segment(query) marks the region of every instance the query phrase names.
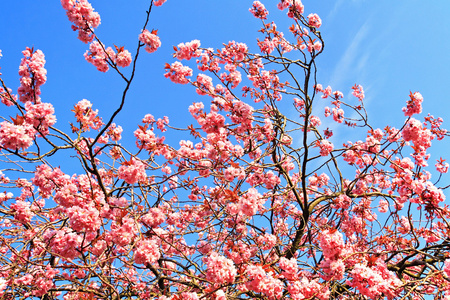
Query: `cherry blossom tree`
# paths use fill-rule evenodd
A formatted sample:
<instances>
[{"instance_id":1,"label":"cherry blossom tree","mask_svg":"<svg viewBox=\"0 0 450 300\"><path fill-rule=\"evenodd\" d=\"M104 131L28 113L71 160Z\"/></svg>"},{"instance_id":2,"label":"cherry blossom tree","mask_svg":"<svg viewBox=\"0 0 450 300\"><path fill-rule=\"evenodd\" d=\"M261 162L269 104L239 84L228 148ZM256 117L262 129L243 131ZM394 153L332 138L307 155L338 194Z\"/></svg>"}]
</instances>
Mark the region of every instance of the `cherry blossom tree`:
<instances>
[{"instance_id":1,"label":"cherry blossom tree","mask_svg":"<svg viewBox=\"0 0 450 300\"><path fill-rule=\"evenodd\" d=\"M280 32L263 3L254 0L248 15L262 21L257 52L252 54L246 44L232 41L224 44L221 49L204 48L199 40L186 41L174 46L173 60L166 63L164 76L175 83L190 85L202 100L187 107L193 122L184 128L171 127L168 116L159 118L147 113L134 131L135 146L120 142L123 130L116 118L127 104L140 57L157 52L165 38L148 27L152 11L164 4L165 0L151 0L140 32L135 33L137 49L104 44L94 30L100 25L100 16L87 0L60 0L80 40L89 45L84 58L100 72L114 72L125 84L120 103L111 116L101 116L95 104L86 99L67 107L73 114L70 133L59 129L53 105L47 102L41 90L47 79L44 52L26 47L19 68L20 86L14 91L11 83L1 79L0 168L0 294L3 299L218 299L427 299L432 294L437 299L450 299L449 211L440 179L450 166L444 160L430 161L431 146L449 135L441 128L442 118L421 115L423 96L415 90L405 97L403 126L376 128L369 124L363 87L355 83L352 96L344 98L343 93L317 81L316 59L325 49L320 29L322 22L317 13L306 14L301 0L279 0L273 8L285 11L291 25L286 32ZM55 166L57 152L59 157L76 156L83 174L68 173ZM164 137L184 133L178 144L169 144ZM330 140L336 130L348 133L346 140Z\"/></svg>"}]
</instances>

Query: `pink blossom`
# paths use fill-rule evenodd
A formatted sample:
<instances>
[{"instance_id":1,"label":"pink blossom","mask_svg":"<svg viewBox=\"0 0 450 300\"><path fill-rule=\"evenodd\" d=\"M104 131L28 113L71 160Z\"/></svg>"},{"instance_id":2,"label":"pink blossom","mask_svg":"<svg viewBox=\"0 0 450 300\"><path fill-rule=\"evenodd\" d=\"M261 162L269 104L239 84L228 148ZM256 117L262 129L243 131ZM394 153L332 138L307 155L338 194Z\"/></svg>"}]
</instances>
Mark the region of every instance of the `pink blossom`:
<instances>
[{"instance_id":1,"label":"pink blossom","mask_svg":"<svg viewBox=\"0 0 450 300\"><path fill-rule=\"evenodd\" d=\"M321 125L321 121L319 117L317 116L311 116L310 119L311 126L316 127L320 126Z\"/></svg>"},{"instance_id":2,"label":"pink blossom","mask_svg":"<svg viewBox=\"0 0 450 300\"><path fill-rule=\"evenodd\" d=\"M298 277L298 269L297 260L294 258L289 259L289 260L284 257L281 257L279 263L280 267L283 271L282 270L282 275L287 279L293 281L291 280L296 280Z\"/></svg>"},{"instance_id":3,"label":"pink blossom","mask_svg":"<svg viewBox=\"0 0 450 300\"><path fill-rule=\"evenodd\" d=\"M207 271L206 275L207 279L215 283L221 284L228 283L230 284L234 282L234 278L235 278L237 274L237 270L234 265L232 260L226 258L220 255L215 252L213 252L205 259L207 267Z\"/></svg>"},{"instance_id":4,"label":"pink blossom","mask_svg":"<svg viewBox=\"0 0 450 300\"><path fill-rule=\"evenodd\" d=\"M140 148L150 151L156 150L155 149L158 143L158 139L154 133L151 129L146 129L147 126L143 126L145 127L141 127L135 131L134 130L134 135L136 138L136 145Z\"/></svg>"},{"instance_id":5,"label":"pink blossom","mask_svg":"<svg viewBox=\"0 0 450 300\"><path fill-rule=\"evenodd\" d=\"M449 164L447 163L441 157L440 161L439 159L435 165L437 171L441 173L447 173L449 168Z\"/></svg>"},{"instance_id":6,"label":"pink blossom","mask_svg":"<svg viewBox=\"0 0 450 300\"><path fill-rule=\"evenodd\" d=\"M124 163L118 168L119 178L124 180L129 184L133 184L138 182L142 182L146 180L147 176L145 172L146 167L144 163L137 159L132 159L129 161Z\"/></svg>"},{"instance_id":7,"label":"pink blossom","mask_svg":"<svg viewBox=\"0 0 450 300\"><path fill-rule=\"evenodd\" d=\"M96 231L100 228L101 224L101 219L99 218L100 214L98 210L94 206L89 206L85 208L78 206L74 206L67 209L67 214L69 217L69 221L71 228L78 232L92 232Z\"/></svg>"},{"instance_id":8,"label":"pink blossom","mask_svg":"<svg viewBox=\"0 0 450 300\"><path fill-rule=\"evenodd\" d=\"M324 98L324 99L331 95L332 93L332 88L330 86L326 86L328 87L324 90L323 89L323 94L322 98Z\"/></svg>"},{"instance_id":9,"label":"pink blossom","mask_svg":"<svg viewBox=\"0 0 450 300\"><path fill-rule=\"evenodd\" d=\"M381 199L379 202L379 206L378 210L382 213L386 213L388 211L389 205L388 201L384 200L386 199Z\"/></svg>"},{"instance_id":10,"label":"pink blossom","mask_svg":"<svg viewBox=\"0 0 450 300\"><path fill-rule=\"evenodd\" d=\"M342 123L344 119L344 111L341 109L333 108L332 112L333 116L333 120L339 123Z\"/></svg>"},{"instance_id":11,"label":"pink blossom","mask_svg":"<svg viewBox=\"0 0 450 300\"><path fill-rule=\"evenodd\" d=\"M243 214L244 214L250 217L256 214L257 211L262 209L265 201L255 188L250 188L239 200L239 207Z\"/></svg>"},{"instance_id":12,"label":"pink blossom","mask_svg":"<svg viewBox=\"0 0 450 300\"><path fill-rule=\"evenodd\" d=\"M214 88L212 82L212 78L204 74L200 74L198 75L197 76L197 81L194 83L197 87L196 92L200 95L205 95L208 93L209 93L213 92Z\"/></svg>"},{"instance_id":13,"label":"pink blossom","mask_svg":"<svg viewBox=\"0 0 450 300\"><path fill-rule=\"evenodd\" d=\"M410 118L404 127L402 133L402 135L405 141L412 141L416 149L417 154L421 155L420 151L424 152L427 148L431 147L431 140L434 139L434 136L430 130L423 127L422 123L414 118ZM415 156L417 161L418 156Z\"/></svg>"},{"instance_id":14,"label":"pink blossom","mask_svg":"<svg viewBox=\"0 0 450 300\"><path fill-rule=\"evenodd\" d=\"M319 142L318 140L317 144L320 148L320 155L323 156L327 156L333 151L334 147L332 143L327 140L322 140Z\"/></svg>"},{"instance_id":15,"label":"pink blossom","mask_svg":"<svg viewBox=\"0 0 450 300\"><path fill-rule=\"evenodd\" d=\"M44 235L44 241L48 242L52 251L66 259L70 260L81 255L79 251L83 238L68 228L66 227L60 230L48 230Z\"/></svg>"},{"instance_id":16,"label":"pink blossom","mask_svg":"<svg viewBox=\"0 0 450 300\"><path fill-rule=\"evenodd\" d=\"M166 65L165 69L168 71L164 75L165 77L176 83L185 84L189 82L189 81L186 77L192 76L192 69L186 66L184 66L179 62L175 62L171 65Z\"/></svg>"},{"instance_id":17,"label":"pink blossom","mask_svg":"<svg viewBox=\"0 0 450 300\"><path fill-rule=\"evenodd\" d=\"M9 286L8 284L8 280L7 282L4 278L0 278L0 297L3 297L4 295L4 293L5 289Z\"/></svg>"},{"instance_id":18,"label":"pink blossom","mask_svg":"<svg viewBox=\"0 0 450 300\"><path fill-rule=\"evenodd\" d=\"M308 17L308 24L313 27L318 28L321 26L322 22L322 21L318 15L316 14L309 14Z\"/></svg>"},{"instance_id":19,"label":"pink blossom","mask_svg":"<svg viewBox=\"0 0 450 300\"><path fill-rule=\"evenodd\" d=\"M271 250L275 246L277 242L277 238L276 236L271 234L266 233L263 235L258 236L257 240L258 244L262 250Z\"/></svg>"},{"instance_id":20,"label":"pink blossom","mask_svg":"<svg viewBox=\"0 0 450 300\"><path fill-rule=\"evenodd\" d=\"M23 125L15 125L9 122L3 121L0 125L0 146L4 148L13 150L13 151L21 149L24 150L28 148L33 144L33 140L36 134L36 132L32 125L24 123Z\"/></svg>"},{"instance_id":21,"label":"pink blossom","mask_svg":"<svg viewBox=\"0 0 450 300\"><path fill-rule=\"evenodd\" d=\"M108 48L104 50L104 45L99 43L98 41L94 41L90 44L89 49L89 51L86 51L84 55L85 59L96 67L98 71L104 72L108 71L109 67L108 62L109 61L108 54L104 51L107 50L114 58L114 54L112 48L108 47Z\"/></svg>"},{"instance_id":22,"label":"pink blossom","mask_svg":"<svg viewBox=\"0 0 450 300\"><path fill-rule=\"evenodd\" d=\"M24 56L21 61L19 68L20 83L21 83L20 87L18 88L19 100L25 103L29 101L36 103L40 101L40 97L41 92L40 87L46 82L47 78L47 72L44 66L46 62L44 54L41 50L37 50L33 52L28 46L22 53Z\"/></svg>"},{"instance_id":23,"label":"pink blossom","mask_svg":"<svg viewBox=\"0 0 450 300\"><path fill-rule=\"evenodd\" d=\"M91 128L95 129L99 129L103 124L100 117L98 117L98 110L93 111L91 102L85 99L83 99L77 103L74 107L75 116L78 122L80 123L83 130L88 130Z\"/></svg>"},{"instance_id":24,"label":"pink blossom","mask_svg":"<svg viewBox=\"0 0 450 300\"><path fill-rule=\"evenodd\" d=\"M136 236L138 232L138 227L135 223L134 219L127 217L121 219L121 223L115 222L112 223L111 226L110 238L113 242L122 247L128 245L133 241Z\"/></svg>"},{"instance_id":25,"label":"pink blossom","mask_svg":"<svg viewBox=\"0 0 450 300\"><path fill-rule=\"evenodd\" d=\"M134 259L137 264L144 264L144 265L148 264L150 265L156 262L160 257L159 247L155 240L149 239L143 239L145 240L140 240L136 245L134 252Z\"/></svg>"},{"instance_id":26,"label":"pink blossom","mask_svg":"<svg viewBox=\"0 0 450 300\"><path fill-rule=\"evenodd\" d=\"M288 290L293 300L315 299L316 298L320 300L328 300L330 292L326 286L322 286L318 281L318 279L310 280L306 277L302 277L302 279L294 282L288 286Z\"/></svg>"},{"instance_id":27,"label":"pink blossom","mask_svg":"<svg viewBox=\"0 0 450 300\"><path fill-rule=\"evenodd\" d=\"M192 292L182 292L181 295L181 299L186 300L198 300L200 299L197 294L198 293ZM162 300L161 297L160 299Z\"/></svg>"},{"instance_id":28,"label":"pink blossom","mask_svg":"<svg viewBox=\"0 0 450 300\"><path fill-rule=\"evenodd\" d=\"M45 135L49 133L49 127L53 126L56 122L56 118L54 114L54 109L52 104L48 103L42 103L32 104L32 102L27 102L25 105L26 112L25 119L27 123L33 125L34 128L38 130L40 134Z\"/></svg>"},{"instance_id":29,"label":"pink blossom","mask_svg":"<svg viewBox=\"0 0 450 300\"><path fill-rule=\"evenodd\" d=\"M86 0L61 0L61 4L66 11L66 13L70 21L73 23L72 27L73 31L78 30L78 38L85 43L91 42L94 38L94 34L92 32L93 29L99 26L100 22L100 15L96 12L95 12L90 3Z\"/></svg>"},{"instance_id":30,"label":"pink blossom","mask_svg":"<svg viewBox=\"0 0 450 300\"><path fill-rule=\"evenodd\" d=\"M12 90L9 88L8 87L5 92L5 89L2 87L0 87L0 101L7 106L11 106L14 105L14 102L17 102L17 96L12 94ZM0 74L1 76L1 72Z\"/></svg>"},{"instance_id":31,"label":"pink blossom","mask_svg":"<svg viewBox=\"0 0 450 300\"><path fill-rule=\"evenodd\" d=\"M274 50L276 46L276 41L267 37L262 41L259 41L258 39L258 45L260 49L261 52L267 54L271 54Z\"/></svg>"},{"instance_id":32,"label":"pink blossom","mask_svg":"<svg viewBox=\"0 0 450 300\"><path fill-rule=\"evenodd\" d=\"M359 99L359 101L363 101L364 97L365 97L363 87L361 85L357 85L355 84L352 88L353 92L352 93L355 97Z\"/></svg>"},{"instance_id":33,"label":"pink blossom","mask_svg":"<svg viewBox=\"0 0 450 300\"><path fill-rule=\"evenodd\" d=\"M414 93L410 92L410 100L407 101L407 107L403 107L402 110L404 112L405 116L411 117L413 114L417 114L422 112L422 105L423 99L422 95L418 92Z\"/></svg>"},{"instance_id":34,"label":"pink blossom","mask_svg":"<svg viewBox=\"0 0 450 300\"><path fill-rule=\"evenodd\" d=\"M272 272L266 273L262 266L252 265L247 265L246 270L247 276L249 280L245 284L246 288L257 293L262 293L266 295L270 299L280 299L283 293L283 284L281 280L277 279L272 276Z\"/></svg>"},{"instance_id":35,"label":"pink blossom","mask_svg":"<svg viewBox=\"0 0 450 300\"><path fill-rule=\"evenodd\" d=\"M14 218L19 221L24 223L28 223L32 220L31 219L35 214L30 210L31 204L27 202L21 200L17 200L17 201L9 206L13 210L14 214Z\"/></svg>"},{"instance_id":36,"label":"pink blossom","mask_svg":"<svg viewBox=\"0 0 450 300\"><path fill-rule=\"evenodd\" d=\"M123 50L118 52L116 58L116 62L119 67L125 67L129 66L132 60L131 53L127 50Z\"/></svg>"},{"instance_id":37,"label":"pink blossom","mask_svg":"<svg viewBox=\"0 0 450 300\"><path fill-rule=\"evenodd\" d=\"M146 225L150 227L156 227L165 221L165 215L162 209L155 207L149 209L148 213L144 215L141 219L142 222Z\"/></svg>"},{"instance_id":38,"label":"pink blossom","mask_svg":"<svg viewBox=\"0 0 450 300\"><path fill-rule=\"evenodd\" d=\"M370 267L365 264L356 264L351 272L353 279L349 282L350 286L357 288L362 295L374 299L383 296L391 299L398 295L398 290L403 284L401 280L397 278L395 274L387 269L386 264L379 260L374 266Z\"/></svg>"},{"instance_id":39,"label":"pink blossom","mask_svg":"<svg viewBox=\"0 0 450 300\"><path fill-rule=\"evenodd\" d=\"M140 41L146 45L145 49L148 53L152 53L156 51L160 46L161 48L161 42L159 38L156 34L158 34L157 33L156 29L151 32L149 32L146 28L139 36L139 41Z\"/></svg>"},{"instance_id":40,"label":"pink blossom","mask_svg":"<svg viewBox=\"0 0 450 300\"><path fill-rule=\"evenodd\" d=\"M116 142L120 140L121 139L121 135L123 131L123 128L120 126L118 126L114 123L112 123L108 128L107 132L106 133L106 138L111 138L111 140Z\"/></svg>"},{"instance_id":41,"label":"pink blossom","mask_svg":"<svg viewBox=\"0 0 450 300\"><path fill-rule=\"evenodd\" d=\"M251 8L248 10L257 18L263 19L261 20L267 19L268 12L264 5L259 1L254 1Z\"/></svg>"},{"instance_id":42,"label":"pink blossom","mask_svg":"<svg viewBox=\"0 0 450 300\"><path fill-rule=\"evenodd\" d=\"M224 175L225 179L229 181L233 181L236 177L240 180L244 179L245 177L245 171L243 167L237 168L238 167L229 166L226 170L225 168Z\"/></svg>"},{"instance_id":43,"label":"pink blossom","mask_svg":"<svg viewBox=\"0 0 450 300\"><path fill-rule=\"evenodd\" d=\"M201 50L199 49L200 45L200 41L198 40L193 40L190 42L177 44L179 45L175 48L177 49L175 55L178 60L189 60L193 57L199 57L201 54Z\"/></svg>"},{"instance_id":44,"label":"pink blossom","mask_svg":"<svg viewBox=\"0 0 450 300\"><path fill-rule=\"evenodd\" d=\"M450 259L446 259L444 262L444 266L443 270L448 277L450 277Z\"/></svg>"},{"instance_id":45,"label":"pink blossom","mask_svg":"<svg viewBox=\"0 0 450 300\"><path fill-rule=\"evenodd\" d=\"M295 11L300 14L303 14L304 12L304 7L301 1L299 0L280 0L280 1L277 6L280 10L285 10L283 9L289 8L288 17L293 18L294 16L293 11Z\"/></svg>"}]
</instances>

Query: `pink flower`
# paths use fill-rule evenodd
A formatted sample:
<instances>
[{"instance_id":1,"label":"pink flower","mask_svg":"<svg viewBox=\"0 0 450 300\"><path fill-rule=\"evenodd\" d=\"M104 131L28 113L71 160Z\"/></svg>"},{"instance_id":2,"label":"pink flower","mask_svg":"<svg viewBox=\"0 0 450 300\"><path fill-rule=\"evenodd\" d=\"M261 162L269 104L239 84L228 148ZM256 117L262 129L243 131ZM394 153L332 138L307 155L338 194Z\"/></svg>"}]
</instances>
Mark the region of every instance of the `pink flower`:
<instances>
[{"instance_id":1,"label":"pink flower","mask_svg":"<svg viewBox=\"0 0 450 300\"><path fill-rule=\"evenodd\" d=\"M248 10L257 18L263 19L261 20L267 19L268 12L264 5L259 1L254 1L251 8Z\"/></svg>"},{"instance_id":2,"label":"pink flower","mask_svg":"<svg viewBox=\"0 0 450 300\"><path fill-rule=\"evenodd\" d=\"M347 282L349 285L358 289L361 294L371 299L375 299L381 297L386 297L390 300L399 294L398 290L403 284L401 280L392 272L388 270L386 264L379 259L374 266L370 267L365 263L361 264L356 264L351 272L352 280Z\"/></svg>"},{"instance_id":3,"label":"pink flower","mask_svg":"<svg viewBox=\"0 0 450 300\"><path fill-rule=\"evenodd\" d=\"M199 95L205 95L208 93L212 93L214 89L212 82L212 78L204 74L198 74L197 77L197 81L195 82L194 83L197 88L196 91Z\"/></svg>"},{"instance_id":4,"label":"pink flower","mask_svg":"<svg viewBox=\"0 0 450 300\"><path fill-rule=\"evenodd\" d=\"M79 235L74 232L70 229L65 227L60 230L47 230L44 236L44 240L48 243L52 251L66 259L70 260L81 255L79 249L80 249L83 238Z\"/></svg>"},{"instance_id":5,"label":"pink flower","mask_svg":"<svg viewBox=\"0 0 450 300\"><path fill-rule=\"evenodd\" d=\"M316 14L309 14L308 17L308 24L313 27L318 28L321 26L322 22L322 21L318 15Z\"/></svg>"},{"instance_id":6,"label":"pink flower","mask_svg":"<svg viewBox=\"0 0 450 300\"><path fill-rule=\"evenodd\" d=\"M443 270L448 277L450 277L450 259L446 259L444 262L444 266Z\"/></svg>"},{"instance_id":7,"label":"pink flower","mask_svg":"<svg viewBox=\"0 0 450 300\"><path fill-rule=\"evenodd\" d=\"M23 125L15 125L7 121L3 121L0 125L0 146L14 151L20 149L24 150L28 148L33 144L33 140L36 134L36 132L32 125L24 123Z\"/></svg>"},{"instance_id":8,"label":"pink flower","mask_svg":"<svg viewBox=\"0 0 450 300\"><path fill-rule=\"evenodd\" d=\"M27 102L25 105L26 112L25 119L28 124L32 124L35 129L39 130L39 134L45 135L49 133L49 127L53 126L56 122L56 118L54 114L54 109L52 104L48 103L44 103L32 104L32 102Z\"/></svg>"},{"instance_id":9,"label":"pink flower","mask_svg":"<svg viewBox=\"0 0 450 300\"><path fill-rule=\"evenodd\" d=\"M190 81L185 77L192 76L192 73L193 75L192 69L186 66L184 66L179 62L175 62L171 65L166 64L165 68L168 72L163 75L167 78L170 78L170 80L176 83L182 84L186 84Z\"/></svg>"},{"instance_id":10,"label":"pink flower","mask_svg":"<svg viewBox=\"0 0 450 300\"><path fill-rule=\"evenodd\" d=\"M356 84L352 87L353 91L352 94L361 101L363 101L364 97L365 97L363 87L360 85L356 85Z\"/></svg>"},{"instance_id":11,"label":"pink flower","mask_svg":"<svg viewBox=\"0 0 450 300\"><path fill-rule=\"evenodd\" d=\"M178 45L175 49L177 50L176 51L175 55L178 60L189 60L193 57L199 57L201 54L201 50L199 49L200 45L200 41L198 40L192 40L191 42L183 43L178 44Z\"/></svg>"},{"instance_id":12,"label":"pink flower","mask_svg":"<svg viewBox=\"0 0 450 300\"><path fill-rule=\"evenodd\" d=\"M89 51L86 51L84 55L85 59L96 67L98 71L104 72L108 71L109 68L108 63L108 56L105 51L106 50L110 52L110 54L114 56L112 48L108 47L109 48L104 50L104 45L99 43L98 41L93 41L89 46Z\"/></svg>"},{"instance_id":13,"label":"pink flower","mask_svg":"<svg viewBox=\"0 0 450 300\"><path fill-rule=\"evenodd\" d=\"M86 0L61 0L61 4L66 11L66 13L70 21L73 23L72 28L74 30L78 30L78 38L85 43L91 42L94 38L94 34L92 32L93 29L99 26L100 22L100 15L96 12L95 12L90 3Z\"/></svg>"},{"instance_id":14,"label":"pink flower","mask_svg":"<svg viewBox=\"0 0 450 300\"><path fill-rule=\"evenodd\" d=\"M182 293L181 294L181 299L186 300L198 300L200 299L197 294L198 293L192 292L184 292ZM160 299L162 300L161 297Z\"/></svg>"},{"instance_id":15,"label":"pink flower","mask_svg":"<svg viewBox=\"0 0 450 300\"><path fill-rule=\"evenodd\" d=\"M303 14L304 12L304 7L300 0L280 0L280 1L277 6L280 10L285 10L283 9L289 8L288 17L293 18L294 16L293 11L295 11L300 14Z\"/></svg>"},{"instance_id":16,"label":"pink flower","mask_svg":"<svg viewBox=\"0 0 450 300\"><path fill-rule=\"evenodd\" d=\"M132 60L131 55L131 53L127 50L122 50L118 52L116 58L116 62L119 67L125 67L129 66Z\"/></svg>"},{"instance_id":17,"label":"pink flower","mask_svg":"<svg viewBox=\"0 0 450 300\"><path fill-rule=\"evenodd\" d=\"M159 38L156 34L157 34L157 30L152 30L154 31L150 32L146 29L139 35L139 40L146 45L145 49L148 53L152 53L156 51L161 45L161 42Z\"/></svg>"},{"instance_id":18,"label":"pink flower","mask_svg":"<svg viewBox=\"0 0 450 300\"><path fill-rule=\"evenodd\" d=\"M81 123L81 130L88 130L91 128L95 129L99 129L103 124L100 117L98 117L98 110L93 111L90 101L83 99L77 103L72 111L75 112L75 116L77 120L77 122Z\"/></svg>"},{"instance_id":19,"label":"pink flower","mask_svg":"<svg viewBox=\"0 0 450 300\"><path fill-rule=\"evenodd\" d=\"M422 112L422 105L423 99L422 95L418 92L414 93L410 92L410 99L407 103L407 107L403 107L402 110L404 112L405 116L411 117L413 114L417 114Z\"/></svg>"},{"instance_id":20,"label":"pink flower","mask_svg":"<svg viewBox=\"0 0 450 300\"><path fill-rule=\"evenodd\" d=\"M283 271L282 270L282 274L286 279L291 280L296 280L298 277L298 269L297 260L294 258L289 259L289 260L284 257L281 257L279 263L280 267Z\"/></svg>"},{"instance_id":21,"label":"pink flower","mask_svg":"<svg viewBox=\"0 0 450 300\"><path fill-rule=\"evenodd\" d=\"M319 117L317 116L313 116L313 114L310 118L310 120L311 126L316 127L320 126L321 125L321 121Z\"/></svg>"},{"instance_id":22,"label":"pink flower","mask_svg":"<svg viewBox=\"0 0 450 300\"><path fill-rule=\"evenodd\" d=\"M69 217L71 228L78 232L95 232L100 228L101 224L100 214L98 210L93 206L89 206L85 208L78 206L74 206L67 209L67 214Z\"/></svg>"},{"instance_id":23,"label":"pink flower","mask_svg":"<svg viewBox=\"0 0 450 300\"><path fill-rule=\"evenodd\" d=\"M441 158L440 159L435 165L436 168L438 172L443 173L447 173L449 168L449 164L445 162L445 160Z\"/></svg>"},{"instance_id":24,"label":"pink flower","mask_svg":"<svg viewBox=\"0 0 450 300\"><path fill-rule=\"evenodd\" d=\"M246 270L248 280L245 284L246 288L257 293L262 293L266 295L270 300L280 299L283 293L283 284L280 280L273 277L271 272L266 273L262 266L254 265L247 265Z\"/></svg>"},{"instance_id":25,"label":"pink flower","mask_svg":"<svg viewBox=\"0 0 450 300\"><path fill-rule=\"evenodd\" d=\"M17 102L17 96L12 94L12 90L9 88L7 88L7 92L3 87L0 87L0 101L7 106L11 106L14 105L14 102ZM0 74L1 76L1 72ZM11 98L10 96L11 94Z\"/></svg>"},{"instance_id":26,"label":"pink flower","mask_svg":"<svg viewBox=\"0 0 450 300\"><path fill-rule=\"evenodd\" d=\"M384 213L386 213L388 211L389 207L389 203L385 199L381 199L379 202L379 209L378 207L379 212Z\"/></svg>"},{"instance_id":27,"label":"pink flower","mask_svg":"<svg viewBox=\"0 0 450 300\"><path fill-rule=\"evenodd\" d=\"M111 225L110 237L113 242L122 247L128 245L133 241L136 236L138 232L138 228L136 224L134 219L127 217L123 217L120 224L114 221Z\"/></svg>"},{"instance_id":28,"label":"pink flower","mask_svg":"<svg viewBox=\"0 0 450 300\"><path fill-rule=\"evenodd\" d=\"M327 156L333 151L334 147L332 143L327 140L320 140L322 141L318 142L317 143L320 148L320 155L323 156Z\"/></svg>"},{"instance_id":29,"label":"pink flower","mask_svg":"<svg viewBox=\"0 0 450 300\"><path fill-rule=\"evenodd\" d=\"M262 209L265 201L255 188L250 188L239 200L239 207L243 214L244 214L250 217L256 214L257 211Z\"/></svg>"},{"instance_id":30,"label":"pink flower","mask_svg":"<svg viewBox=\"0 0 450 300\"><path fill-rule=\"evenodd\" d=\"M19 221L24 223L28 223L32 220L31 219L35 214L30 210L31 204L27 202L21 200L17 200L16 203L11 204L10 207L14 212L14 218Z\"/></svg>"},{"instance_id":31,"label":"pink flower","mask_svg":"<svg viewBox=\"0 0 450 300\"><path fill-rule=\"evenodd\" d=\"M130 161L126 161L118 168L119 178L125 180L126 183L132 184L145 181L147 178L145 171L146 165L140 161L140 160L132 158Z\"/></svg>"},{"instance_id":32,"label":"pink flower","mask_svg":"<svg viewBox=\"0 0 450 300\"><path fill-rule=\"evenodd\" d=\"M44 54L41 50L37 50L33 52L28 46L22 53L24 56L21 61L19 68L19 76L21 76L20 81L21 85L18 89L19 99L24 103L31 101L34 103L40 102L40 97L41 92L40 87L46 82L47 78L47 72L44 66L46 62Z\"/></svg>"},{"instance_id":33,"label":"pink flower","mask_svg":"<svg viewBox=\"0 0 450 300\"><path fill-rule=\"evenodd\" d=\"M288 286L288 290L293 300L298 300L311 299L328 300L330 292L326 286L321 285L318 281L318 279L310 280L306 277L302 277L302 279L297 281L293 282L293 284Z\"/></svg>"},{"instance_id":34,"label":"pink flower","mask_svg":"<svg viewBox=\"0 0 450 300\"><path fill-rule=\"evenodd\" d=\"M341 109L333 108L332 112L333 116L333 120L339 123L342 123L344 119L344 111Z\"/></svg>"},{"instance_id":35,"label":"pink flower","mask_svg":"<svg viewBox=\"0 0 450 300\"><path fill-rule=\"evenodd\" d=\"M149 209L148 213L144 215L141 219L142 222L146 225L154 228L156 227L165 221L165 215L162 209L155 207Z\"/></svg>"},{"instance_id":36,"label":"pink flower","mask_svg":"<svg viewBox=\"0 0 450 300\"><path fill-rule=\"evenodd\" d=\"M151 129L147 129L146 130L147 126L142 127L142 125L140 128L134 131L134 135L136 138L136 144L140 149L144 149L149 151L153 151L155 150L159 140Z\"/></svg>"},{"instance_id":37,"label":"pink flower","mask_svg":"<svg viewBox=\"0 0 450 300\"><path fill-rule=\"evenodd\" d=\"M152 264L156 262L160 257L159 247L156 241L151 239L143 239L145 240L140 240L136 245L134 252L134 259L137 264Z\"/></svg>"},{"instance_id":38,"label":"pink flower","mask_svg":"<svg viewBox=\"0 0 450 300\"><path fill-rule=\"evenodd\" d=\"M322 98L324 98L324 99L331 95L332 93L332 88L330 86L326 86L328 87L324 90L322 90L323 94Z\"/></svg>"},{"instance_id":39,"label":"pink flower","mask_svg":"<svg viewBox=\"0 0 450 300\"><path fill-rule=\"evenodd\" d=\"M232 260L226 258L220 255L213 251L206 259L207 271L206 275L207 279L215 283L222 284L229 283L229 284L233 283L235 278L237 274L237 270L234 265Z\"/></svg>"}]
</instances>

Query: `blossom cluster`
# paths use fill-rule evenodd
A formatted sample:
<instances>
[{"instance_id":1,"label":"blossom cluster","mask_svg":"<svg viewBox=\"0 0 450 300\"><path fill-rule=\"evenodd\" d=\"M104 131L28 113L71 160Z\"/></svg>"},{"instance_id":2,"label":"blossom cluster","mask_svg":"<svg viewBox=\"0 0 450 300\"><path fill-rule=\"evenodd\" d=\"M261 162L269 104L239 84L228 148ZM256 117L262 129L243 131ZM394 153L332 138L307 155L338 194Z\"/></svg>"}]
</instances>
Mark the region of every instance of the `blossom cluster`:
<instances>
[{"instance_id":1,"label":"blossom cluster","mask_svg":"<svg viewBox=\"0 0 450 300\"><path fill-rule=\"evenodd\" d=\"M157 35L157 30L154 30L151 32L146 29L142 31L142 32L139 36L139 41L141 41L146 46L145 49L148 53L152 53L156 51L160 46L161 48L161 43L160 39Z\"/></svg>"},{"instance_id":2,"label":"blossom cluster","mask_svg":"<svg viewBox=\"0 0 450 300\"><path fill-rule=\"evenodd\" d=\"M34 50L27 47L22 53L24 57L22 59L19 68L20 83L21 83L20 87L18 88L19 100L24 103L30 101L34 103L40 102L40 98L41 92L40 87L46 82L47 78L47 72L44 66L46 62L44 54L41 50Z\"/></svg>"},{"instance_id":3,"label":"blossom cluster","mask_svg":"<svg viewBox=\"0 0 450 300\"><path fill-rule=\"evenodd\" d=\"M78 31L78 38L85 43L91 42L94 38L93 30L99 26L101 21L100 16L97 12L95 12L90 3L86 0L61 0L61 4L66 11L69 21L73 23L72 28L74 31Z\"/></svg>"},{"instance_id":4,"label":"blossom cluster","mask_svg":"<svg viewBox=\"0 0 450 300\"><path fill-rule=\"evenodd\" d=\"M257 18L259 18L263 20L267 19L268 13L267 9L265 7L260 1L254 1L251 8L248 10Z\"/></svg>"},{"instance_id":5,"label":"blossom cluster","mask_svg":"<svg viewBox=\"0 0 450 300\"><path fill-rule=\"evenodd\" d=\"M109 64L116 64L120 67L126 67L130 65L132 59L131 54L128 50L123 49L123 47L120 48L116 47L117 53L110 47L107 48L102 44L97 41L93 41L89 47L89 51L86 51L84 55L85 59L96 67L98 71L105 72L109 70Z\"/></svg>"}]
</instances>

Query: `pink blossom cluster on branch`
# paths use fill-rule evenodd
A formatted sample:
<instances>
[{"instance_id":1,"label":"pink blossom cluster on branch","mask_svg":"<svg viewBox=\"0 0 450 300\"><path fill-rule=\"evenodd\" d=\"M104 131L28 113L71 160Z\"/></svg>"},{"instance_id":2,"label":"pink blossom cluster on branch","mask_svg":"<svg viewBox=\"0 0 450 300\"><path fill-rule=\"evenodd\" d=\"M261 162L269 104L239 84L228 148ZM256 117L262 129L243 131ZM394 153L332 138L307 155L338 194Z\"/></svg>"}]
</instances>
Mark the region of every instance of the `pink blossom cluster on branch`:
<instances>
[{"instance_id":1,"label":"pink blossom cluster on branch","mask_svg":"<svg viewBox=\"0 0 450 300\"><path fill-rule=\"evenodd\" d=\"M91 4L86 0L61 0L61 4L66 11L69 21L73 23L72 28L74 31L78 31L78 38L85 43L92 42L95 36L92 30L99 26L101 21L100 16L97 12L95 12Z\"/></svg>"}]
</instances>

